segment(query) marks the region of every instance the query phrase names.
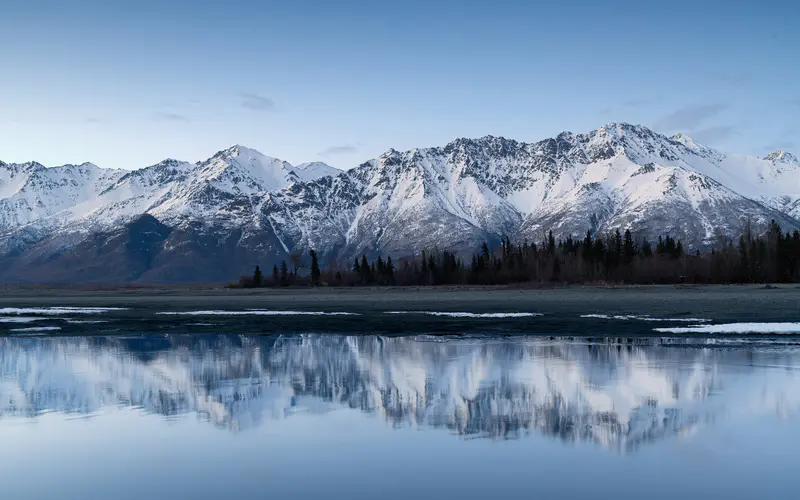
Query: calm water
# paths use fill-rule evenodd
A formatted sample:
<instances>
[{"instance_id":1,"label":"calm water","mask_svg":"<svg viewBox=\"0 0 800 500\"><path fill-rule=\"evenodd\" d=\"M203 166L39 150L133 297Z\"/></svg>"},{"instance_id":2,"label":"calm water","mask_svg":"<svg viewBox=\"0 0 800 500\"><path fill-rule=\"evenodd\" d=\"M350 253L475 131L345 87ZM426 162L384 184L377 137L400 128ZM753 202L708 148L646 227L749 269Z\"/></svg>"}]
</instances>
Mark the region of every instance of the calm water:
<instances>
[{"instance_id":1,"label":"calm water","mask_svg":"<svg viewBox=\"0 0 800 500\"><path fill-rule=\"evenodd\" d=\"M531 498L798 498L796 466L800 459L800 352L788 342L692 341L645 339L618 342L517 337L397 337L314 335L253 337L234 335L163 335L122 337L0 337L0 495L3 499L320 498Z\"/></svg>"}]
</instances>

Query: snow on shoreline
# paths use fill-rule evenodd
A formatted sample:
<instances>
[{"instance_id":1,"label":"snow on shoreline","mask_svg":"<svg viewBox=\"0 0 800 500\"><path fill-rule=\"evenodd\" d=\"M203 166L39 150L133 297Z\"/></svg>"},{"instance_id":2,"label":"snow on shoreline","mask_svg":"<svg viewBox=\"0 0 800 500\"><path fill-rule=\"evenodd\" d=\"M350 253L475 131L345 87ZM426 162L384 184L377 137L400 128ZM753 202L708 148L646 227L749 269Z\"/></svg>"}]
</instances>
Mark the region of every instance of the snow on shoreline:
<instances>
[{"instance_id":1,"label":"snow on shoreline","mask_svg":"<svg viewBox=\"0 0 800 500\"><path fill-rule=\"evenodd\" d=\"M800 323L786 322L767 323L736 323L705 325L692 325L685 327L655 328L654 331L661 333L672 333L676 334L687 333L728 334L800 334Z\"/></svg>"},{"instance_id":2,"label":"snow on shoreline","mask_svg":"<svg viewBox=\"0 0 800 500\"><path fill-rule=\"evenodd\" d=\"M22 333L29 332L36 332L57 331L62 329L60 327L50 326L45 326L43 327L35 327L17 328L9 330L12 332L18 332Z\"/></svg>"},{"instance_id":3,"label":"snow on shoreline","mask_svg":"<svg viewBox=\"0 0 800 500\"><path fill-rule=\"evenodd\" d=\"M51 307L29 308L8 307L6 308L0 308L0 315L23 315L27 314L44 315L59 315L82 314L100 314L108 312L123 311L128 310L127 308L107 307Z\"/></svg>"},{"instance_id":4,"label":"snow on shoreline","mask_svg":"<svg viewBox=\"0 0 800 500\"><path fill-rule=\"evenodd\" d=\"M333 312L309 311L264 310L252 309L254 310L211 310L158 312L157 315L181 316L357 316L360 314L348 312Z\"/></svg>"},{"instance_id":5,"label":"snow on shoreline","mask_svg":"<svg viewBox=\"0 0 800 500\"><path fill-rule=\"evenodd\" d=\"M579 316L583 318L604 319L623 320L634 320L652 322L685 322L698 323L709 322L712 320L701 318L662 318L652 317L648 315L618 315L596 314L587 314Z\"/></svg>"},{"instance_id":6,"label":"snow on shoreline","mask_svg":"<svg viewBox=\"0 0 800 500\"><path fill-rule=\"evenodd\" d=\"M34 317L16 316L11 317L0 317L0 323L29 323L43 320L48 319L43 317Z\"/></svg>"},{"instance_id":7,"label":"snow on shoreline","mask_svg":"<svg viewBox=\"0 0 800 500\"><path fill-rule=\"evenodd\" d=\"M384 314L403 315L416 314L446 317L467 318L508 318L531 317L544 316L540 313L521 312L513 313L482 313L460 312L421 311L388 311Z\"/></svg>"}]
</instances>

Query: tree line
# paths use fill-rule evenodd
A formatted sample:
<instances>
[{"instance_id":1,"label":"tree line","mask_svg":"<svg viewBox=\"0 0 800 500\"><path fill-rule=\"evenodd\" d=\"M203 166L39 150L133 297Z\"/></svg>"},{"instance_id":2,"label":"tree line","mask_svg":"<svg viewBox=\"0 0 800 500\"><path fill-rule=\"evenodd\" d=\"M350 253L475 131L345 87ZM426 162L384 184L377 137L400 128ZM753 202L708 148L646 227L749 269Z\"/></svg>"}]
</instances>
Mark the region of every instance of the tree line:
<instances>
[{"instance_id":1,"label":"tree line","mask_svg":"<svg viewBox=\"0 0 800 500\"><path fill-rule=\"evenodd\" d=\"M502 285L524 283L615 283L623 284L724 283L743 283L800 282L800 231L785 232L773 220L765 233L757 236L748 224L738 241L721 240L708 252L687 252L682 242L667 235L652 242L646 239L635 240L629 230L599 236L588 231L583 238L555 239L551 230L541 243L514 243L507 238L493 248L484 242L478 252L467 258L449 251L431 250L395 262L390 256L369 260L364 254L347 266L330 265L321 270L315 250L309 252L310 265L307 272L299 272L306 267L296 258L291 270L285 261L273 267L270 277L265 276L257 266L252 277L243 277L238 284L245 287L306 285L317 286L423 286L446 285Z\"/></svg>"}]
</instances>

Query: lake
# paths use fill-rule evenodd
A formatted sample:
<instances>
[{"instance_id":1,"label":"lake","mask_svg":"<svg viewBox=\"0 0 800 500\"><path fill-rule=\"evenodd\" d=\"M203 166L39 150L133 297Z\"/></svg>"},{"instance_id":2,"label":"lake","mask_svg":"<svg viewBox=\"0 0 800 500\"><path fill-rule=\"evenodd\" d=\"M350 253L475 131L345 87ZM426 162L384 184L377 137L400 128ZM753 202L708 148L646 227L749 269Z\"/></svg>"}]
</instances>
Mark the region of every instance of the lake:
<instances>
[{"instance_id":1,"label":"lake","mask_svg":"<svg viewBox=\"0 0 800 500\"><path fill-rule=\"evenodd\" d=\"M178 336L155 339L144 337L3 338L0 342L0 441L5 451L0 459L0 482L5 498L315 498L321 496L356 498L452 497L479 498L494 495L582 498L589 496L669 498L677 497L793 498L797 487L793 471L799 458L800 352L778 342L746 348L712 344L704 348L657 341L626 343L531 338L397 337L314 335L255 337L234 335Z\"/></svg>"},{"instance_id":2,"label":"lake","mask_svg":"<svg viewBox=\"0 0 800 500\"><path fill-rule=\"evenodd\" d=\"M800 460L800 332L784 306L797 295L782 294L754 300L763 312L690 299L670 308L613 302L524 299L491 303L465 300L408 304L400 300L380 311L376 301L277 303L278 299L177 299L168 301L119 295L91 306L80 294L0 299L0 444L0 496L4 499L79 499L420 498L797 498L796 465ZM438 334L418 333L426 324ZM413 334L386 334L408 328ZM335 332L320 330L329 322Z\"/></svg>"}]
</instances>

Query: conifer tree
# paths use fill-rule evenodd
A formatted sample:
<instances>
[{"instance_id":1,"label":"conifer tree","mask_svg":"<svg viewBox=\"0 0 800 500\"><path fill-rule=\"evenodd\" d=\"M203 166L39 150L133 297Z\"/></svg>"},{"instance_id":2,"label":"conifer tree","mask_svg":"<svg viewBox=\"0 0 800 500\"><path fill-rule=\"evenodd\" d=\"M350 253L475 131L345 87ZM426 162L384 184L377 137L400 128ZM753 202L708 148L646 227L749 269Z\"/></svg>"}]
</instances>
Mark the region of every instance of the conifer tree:
<instances>
[{"instance_id":1,"label":"conifer tree","mask_svg":"<svg viewBox=\"0 0 800 500\"><path fill-rule=\"evenodd\" d=\"M371 275L370 268L369 264L365 255L362 256L360 267L360 275L362 284L368 284L371 280Z\"/></svg>"},{"instance_id":2,"label":"conifer tree","mask_svg":"<svg viewBox=\"0 0 800 500\"><path fill-rule=\"evenodd\" d=\"M262 283L262 277L263 279L262 272L257 264L253 275L253 285L256 287L260 287Z\"/></svg>"},{"instance_id":3,"label":"conifer tree","mask_svg":"<svg viewBox=\"0 0 800 500\"><path fill-rule=\"evenodd\" d=\"M289 276L288 275L288 266L285 260L283 260L281 264L280 271L280 280L283 285L287 285L288 283Z\"/></svg>"},{"instance_id":4,"label":"conifer tree","mask_svg":"<svg viewBox=\"0 0 800 500\"><path fill-rule=\"evenodd\" d=\"M311 278L312 286L319 286L321 273L318 262L317 252L312 249L308 252L311 260Z\"/></svg>"},{"instance_id":5,"label":"conifer tree","mask_svg":"<svg viewBox=\"0 0 800 500\"><path fill-rule=\"evenodd\" d=\"M387 256L386 267L385 265L386 279L388 284L393 285L395 284L394 268L391 256Z\"/></svg>"},{"instance_id":6,"label":"conifer tree","mask_svg":"<svg viewBox=\"0 0 800 500\"><path fill-rule=\"evenodd\" d=\"M628 228L622 236L618 230L599 237L588 230L583 240L567 236L565 240L555 240L549 230L540 248L533 244L516 245L508 237L501 239L501 249L493 255L485 241L467 264L452 251L429 250L409 259L404 259L401 269L396 269L392 258L380 256L370 263L365 254L353 261L352 269L335 269L335 262L330 264L329 280L337 285L346 284L380 285L505 284L548 280L578 283L600 280L611 280L629 283L672 283L686 280L697 283L762 282L800 282L800 231L783 232L776 222L767 227L752 229L741 236L738 243L721 237L713 249L687 248L682 241L669 235L660 236L656 247L643 237L637 244ZM292 285L295 275L284 260L279 267L273 266L272 277L274 284ZM316 252L311 251L311 284L319 284L322 276ZM252 278L246 277L241 281L244 286L263 286L264 280L258 267Z\"/></svg>"},{"instance_id":7,"label":"conifer tree","mask_svg":"<svg viewBox=\"0 0 800 500\"><path fill-rule=\"evenodd\" d=\"M682 241L678 240L672 257L676 259L681 257L684 255L684 251Z\"/></svg>"},{"instance_id":8,"label":"conifer tree","mask_svg":"<svg viewBox=\"0 0 800 500\"><path fill-rule=\"evenodd\" d=\"M384 261L380 255L377 260L375 276L379 283L383 284L385 276Z\"/></svg>"},{"instance_id":9,"label":"conifer tree","mask_svg":"<svg viewBox=\"0 0 800 500\"><path fill-rule=\"evenodd\" d=\"M641 252L644 257L647 258L651 257L653 255L652 246L650 242L646 238L642 240L641 248Z\"/></svg>"},{"instance_id":10,"label":"conifer tree","mask_svg":"<svg viewBox=\"0 0 800 500\"><path fill-rule=\"evenodd\" d=\"M633 241L632 236L630 229L626 229L624 237L623 252L623 258L625 264L629 264L633 261L636 251Z\"/></svg>"},{"instance_id":11,"label":"conifer tree","mask_svg":"<svg viewBox=\"0 0 800 500\"><path fill-rule=\"evenodd\" d=\"M559 281L560 277L561 271L560 259L557 257L553 259L553 264L551 280L555 282Z\"/></svg>"},{"instance_id":12,"label":"conifer tree","mask_svg":"<svg viewBox=\"0 0 800 500\"><path fill-rule=\"evenodd\" d=\"M593 248L594 244L593 243L592 235L590 230L588 230L582 244L582 254L584 259L588 261L592 261Z\"/></svg>"}]
</instances>

